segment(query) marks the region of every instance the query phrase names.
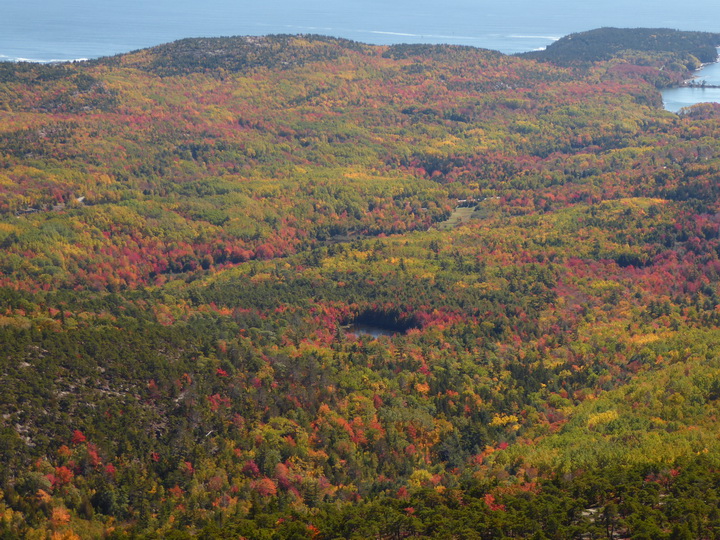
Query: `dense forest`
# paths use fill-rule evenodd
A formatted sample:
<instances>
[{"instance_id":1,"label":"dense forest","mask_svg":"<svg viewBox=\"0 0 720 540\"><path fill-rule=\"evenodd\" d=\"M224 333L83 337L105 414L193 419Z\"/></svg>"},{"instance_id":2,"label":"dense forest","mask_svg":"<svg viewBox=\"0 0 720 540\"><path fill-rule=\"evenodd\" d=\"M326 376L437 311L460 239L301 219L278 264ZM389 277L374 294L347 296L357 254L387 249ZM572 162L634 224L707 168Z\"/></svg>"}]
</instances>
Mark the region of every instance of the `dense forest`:
<instances>
[{"instance_id":1,"label":"dense forest","mask_svg":"<svg viewBox=\"0 0 720 540\"><path fill-rule=\"evenodd\" d=\"M701 63L716 60L720 35L677 31L603 29L566 37L541 54L511 56L469 47L426 45L372 46L318 35L191 39L90 62L45 65L0 62L0 538L247 538L251 539L416 538L564 538L720 539L720 104L700 104L675 114L663 110L659 88L680 83Z\"/></svg>"},{"instance_id":2,"label":"dense forest","mask_svg":"<svg viewBox=\"0 0 720 540\"><path fill-rule=\"evenodd\" d=\"M641 54L645 53L644 62L656 62L661 59L671 59L694 70L701 63L715 62L718 56L717 47L720 42L720 34L705 32L680 32L669 29L645 28L626 29L612 28L602 28L594 30L568 35L554 42L545 49L523 53L522 56L550 61L561 64L584 62L592 62L632 56L634 61L642 63Z\"/></svg>"}]
</instances>

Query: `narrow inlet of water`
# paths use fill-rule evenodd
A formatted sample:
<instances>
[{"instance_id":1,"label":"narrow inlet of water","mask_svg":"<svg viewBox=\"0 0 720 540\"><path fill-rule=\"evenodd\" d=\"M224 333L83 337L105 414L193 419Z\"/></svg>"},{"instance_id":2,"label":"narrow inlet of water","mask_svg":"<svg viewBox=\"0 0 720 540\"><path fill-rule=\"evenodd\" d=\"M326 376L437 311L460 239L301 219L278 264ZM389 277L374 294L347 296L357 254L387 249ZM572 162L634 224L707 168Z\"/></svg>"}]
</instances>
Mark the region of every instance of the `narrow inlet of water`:
<instances>
[{"instance_id":1,"label":"narrow inlet of water","mask_svg":"<svg viewBox=\"0 0 720 540\"><path fill-rule=\"evenodd\" d=\"M689 87L669 88L662 91L664 106L666 110L673 112L677 112L682 108L691 106L699 103L713 102L720 103L720 88L706 88L695 86ZM715 86L720 86L720 62L716 62L705 66L700 70L695 73L694 83L701 85L704 81L706 85Z\"/></svg>"}]
</instances>

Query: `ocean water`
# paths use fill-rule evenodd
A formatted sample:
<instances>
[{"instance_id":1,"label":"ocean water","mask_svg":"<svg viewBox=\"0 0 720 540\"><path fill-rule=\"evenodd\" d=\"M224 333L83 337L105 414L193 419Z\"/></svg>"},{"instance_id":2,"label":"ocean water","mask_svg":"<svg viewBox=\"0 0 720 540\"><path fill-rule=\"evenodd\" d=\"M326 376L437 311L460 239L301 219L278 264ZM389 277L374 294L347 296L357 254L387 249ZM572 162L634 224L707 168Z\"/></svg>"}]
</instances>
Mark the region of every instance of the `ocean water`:
<instances>
[{"instance_id":1,"label":"ocean water","mask_svg":"<svg viewBox=\"0 0 720 540\"><path fill-rule=\"evenodd\" d=\"M373 44L416 43L447 43L469 45L514 53L542 48L563 35L604 26L631 27L664 27L688 30L720 31L720 3L716 0L690 0L681 3L667 0L605 0L601 2L580 2L576 0L442 0L277 0L152 0L8 0L3 3L0 18L0 59L41 61L68 60L112 55L188 37L240 35L315 33L342 37Z\"/></svg>"}]
</instances>

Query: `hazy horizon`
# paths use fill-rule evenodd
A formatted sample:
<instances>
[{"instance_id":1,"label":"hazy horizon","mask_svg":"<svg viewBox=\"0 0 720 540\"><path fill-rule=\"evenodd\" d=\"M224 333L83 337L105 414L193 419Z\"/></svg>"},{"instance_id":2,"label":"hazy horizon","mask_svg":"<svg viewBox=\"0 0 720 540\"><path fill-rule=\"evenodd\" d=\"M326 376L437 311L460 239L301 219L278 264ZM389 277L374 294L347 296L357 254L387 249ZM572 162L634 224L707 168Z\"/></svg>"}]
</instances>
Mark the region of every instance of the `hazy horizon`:
<instances>
[{"instance_id":1,"label":"hazy horizon","mask_svg":"<svg viewBox=\"0 0 720 540\"><path fill-rule=\"evenodd\" d=\"M389 6L379 0L332 2L325 0L311 0L301 3L273 0L261 4L214 0L204 2L159 0L149 4L140 0L128 0L122 4L84 0L69 1L25 0L4 7L4 15L0 22L0 59L46 61L107 56L188 37L290 33L313 33L341 37L374 44L388 44L404 42L449 43L489 48L512 53L542 48L563 35L604 26L633 27L665 27L685 30L720 31L720 5L705 0L682 4L653 2L649 0L626 2L615 0L590 5L564 0L539 3L522 0L494 3L469 0L451 0L441 3L427 0L395 2Z\"/></svg>"}]
</instances>

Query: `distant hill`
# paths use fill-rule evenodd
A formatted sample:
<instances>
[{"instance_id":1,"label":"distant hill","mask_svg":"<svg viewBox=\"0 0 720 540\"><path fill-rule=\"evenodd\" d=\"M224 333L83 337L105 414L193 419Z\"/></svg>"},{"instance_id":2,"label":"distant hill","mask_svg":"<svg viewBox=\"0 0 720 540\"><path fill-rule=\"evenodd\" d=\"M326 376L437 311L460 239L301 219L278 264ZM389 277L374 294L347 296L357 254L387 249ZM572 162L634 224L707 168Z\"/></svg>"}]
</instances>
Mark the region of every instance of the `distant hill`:
<instances>
[{"instance_id":1,"label":"distant hill","mask_svg":"<svg viewBox=\"0 0 720 540\"><path fill-rule=\"evenodd\" d=\"M242 36L207 38L189 38L130 53L92 61L91 64L122 65L165 76L209 71L219 69L236 73L258 68L275 69L289 69L320 61L334 61L350 52L371 55L377 52L372 46L350 40L318 35L271 35L267 36ZM673 69L696 69L700 63L714 62L717 58L716 46L720 46L720 33L694 32L665 29L637 28L633 29L602 28L589 31L571 34L560 39L543 50L524 53L517 56L564 65L603 61L615 58L625 58L639 64L674 64ZM389 47L384 56L394 58L452 56L475 48L444 45L403 44Z\"/></svg>"},{"instance_id":2,"label":"distant hill","mask_svg":"<svg viewBox=\"0 0 720 540\"><path fill-rule=\"evenodd\" d=\"M658 28L614 28L606 27L585 32L570 34L553 43L544 50L524 53L523 57L563 64L578 62L593 62L606 60L632 52L670 54L682 59L692 60L689 55L703 63L714 62L718 57L716 47L720 45L720 34L716 33L682 31Z\"/></svg>"},{"instance_id":3,"label":"distant hill","mask_svg":"<svg viewBox=\"0 0 720 540\"><path fill-rule=\"evenodd\" d=\"M259 67L270 69L288 69L301 66L312 61L332 61L349 51L360 52L371 50L370 46L344 39L317 35L270 35L268 36L243 36L204 38L188 38L123 55L102 59L97 63L129 65L162 75L173 75L222 69L233 72L242 72Z\"/></svg>"}]
</instances>

